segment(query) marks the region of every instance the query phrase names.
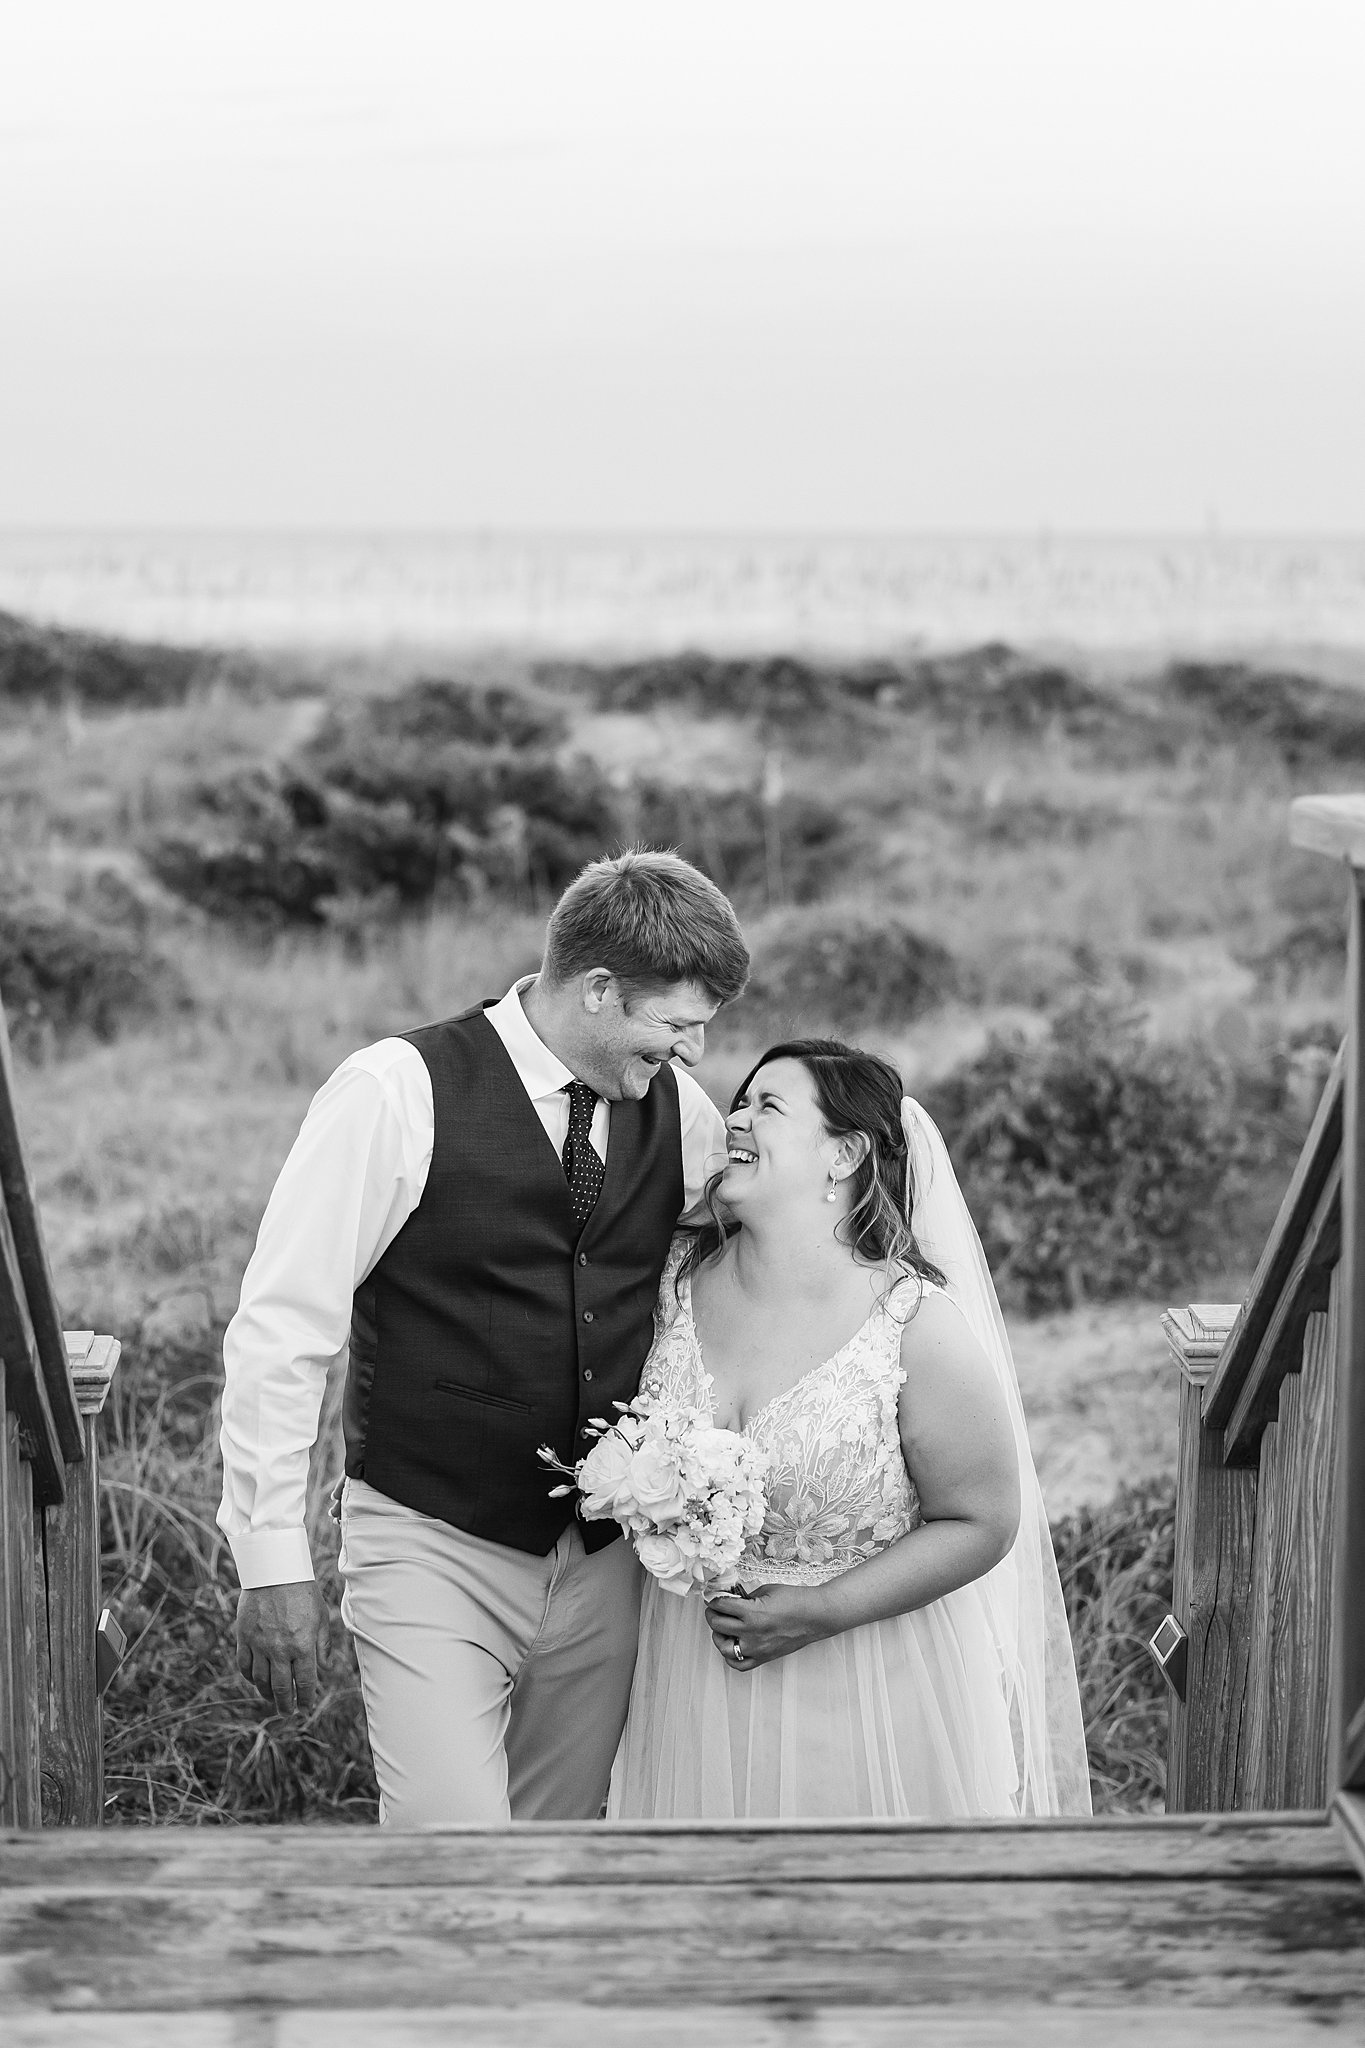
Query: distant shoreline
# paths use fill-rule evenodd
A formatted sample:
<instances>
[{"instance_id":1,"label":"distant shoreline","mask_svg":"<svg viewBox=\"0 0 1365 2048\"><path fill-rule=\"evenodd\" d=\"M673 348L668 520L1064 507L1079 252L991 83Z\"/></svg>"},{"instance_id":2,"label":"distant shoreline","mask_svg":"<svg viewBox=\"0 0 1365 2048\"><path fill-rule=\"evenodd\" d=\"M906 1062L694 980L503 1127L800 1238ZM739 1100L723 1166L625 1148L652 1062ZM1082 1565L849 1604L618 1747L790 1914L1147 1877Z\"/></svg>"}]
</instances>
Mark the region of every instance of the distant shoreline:
<instances>
[{"instance_id":1,"label":"distant shoreline","mask_svg":"<svg viewBox=\"0 0 1365 2048\"><path fill-rule=\"evenodd\" d=\"M173 644L409 659L656 656L690 648L737 655L789 653L826 659L934 652L997 640L1114 672L1179 655L1293 663L1337 680L1365 681L1365 536L1005 536L669 535L33 531L0 530L0 609L40 623Z\"/></svg>"}]
</instances>

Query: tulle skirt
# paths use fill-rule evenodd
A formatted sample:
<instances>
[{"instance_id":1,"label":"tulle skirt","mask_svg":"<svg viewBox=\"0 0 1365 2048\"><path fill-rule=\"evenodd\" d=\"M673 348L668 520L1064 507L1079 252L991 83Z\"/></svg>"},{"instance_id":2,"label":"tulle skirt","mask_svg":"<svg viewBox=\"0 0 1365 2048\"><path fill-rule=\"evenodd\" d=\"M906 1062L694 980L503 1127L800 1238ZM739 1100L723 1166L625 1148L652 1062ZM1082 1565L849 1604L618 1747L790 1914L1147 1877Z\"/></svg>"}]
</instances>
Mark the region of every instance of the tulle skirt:
<instances>
[{"instance_id":1,"label":"tulle skirt","mask_svg":"<svg viewBox=\"0 0 1365 2048\"><path fill-rule=\"evenodd\" d=\"M607 1811L609 1818L895 1818L925 1820L1017 1816L1019 1778L999 1654L980 1588L969 1585L919 1611L849 1630L747 1672L731 1669L715 1650L699 1594L679 1598L646 1579L638 1656L627 1722L615 1762Z\"/></svg>"}]
</instances>

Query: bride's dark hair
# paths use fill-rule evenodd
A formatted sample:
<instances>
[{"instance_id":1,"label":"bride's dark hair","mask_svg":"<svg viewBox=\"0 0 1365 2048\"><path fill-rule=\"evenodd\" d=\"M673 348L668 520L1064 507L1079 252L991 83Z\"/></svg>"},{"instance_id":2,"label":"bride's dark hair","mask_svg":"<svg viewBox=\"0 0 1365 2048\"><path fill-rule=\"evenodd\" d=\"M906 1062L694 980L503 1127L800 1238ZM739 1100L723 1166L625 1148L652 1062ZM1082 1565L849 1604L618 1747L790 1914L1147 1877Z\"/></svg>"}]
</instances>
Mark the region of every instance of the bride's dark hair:
<instances>
[{"instance_id":1,"label":"bride's dark hair","mask_svg":"<svg viewBox=\"0 0 1365 2048\"><path fill-rule=\"evenodd\" d=\"M781 1042L765 1051L740 1084L730 1104L731 1114L743 1101L756 1074L769 1063L786 1058L800 1062L811 1077L816 1103L825 1129L832 1138L860 1135L867 1139L867 1153L850 1176L852 1205L835 1232L860 1260L885 1266L889 1283L906 1271L942 1286L946 1276L921 1253L913 1228L915 1193L901 1106L904 1091L900 1074L888 1059L833 1039L810 1038ZM710 1220L697 1228L678 1268L678 1284L723 1244L733 1228L720 1212L716 1197L722 1173L710 1177L704 1193Z\"/></svg>"}]
</instances>

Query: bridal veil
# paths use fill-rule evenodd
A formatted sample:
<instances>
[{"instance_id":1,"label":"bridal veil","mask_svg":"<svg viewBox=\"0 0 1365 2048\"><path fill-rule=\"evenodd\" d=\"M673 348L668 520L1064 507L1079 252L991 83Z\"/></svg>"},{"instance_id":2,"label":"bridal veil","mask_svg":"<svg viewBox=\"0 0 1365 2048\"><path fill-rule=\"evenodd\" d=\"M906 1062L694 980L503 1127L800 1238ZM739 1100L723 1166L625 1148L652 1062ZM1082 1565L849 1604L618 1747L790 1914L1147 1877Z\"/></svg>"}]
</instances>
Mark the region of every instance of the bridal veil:
<instances>
[{"instance_id":1,"label":"bridal veil","mask_svg":"<svg viewBox=\"0 0 1365 2048\"><path fill-rule=\"evenodd\" d=\"M1018 1774L1018 1811L1022 1816L1085 1815L1091 1811L1087 1755L1072 1645L1046 1512L1029 1443L1011 1347L981 1243L938 1127L920 1105L907 1096L902 1102L913 1194L913 1227L920 1249L945 1275L948 1290L989 1359L1008 1405L1019 1463L1021 1512L1019 1532L1009 1555L977 1584L998 1651Z\"/></svg>"}]
</instances>

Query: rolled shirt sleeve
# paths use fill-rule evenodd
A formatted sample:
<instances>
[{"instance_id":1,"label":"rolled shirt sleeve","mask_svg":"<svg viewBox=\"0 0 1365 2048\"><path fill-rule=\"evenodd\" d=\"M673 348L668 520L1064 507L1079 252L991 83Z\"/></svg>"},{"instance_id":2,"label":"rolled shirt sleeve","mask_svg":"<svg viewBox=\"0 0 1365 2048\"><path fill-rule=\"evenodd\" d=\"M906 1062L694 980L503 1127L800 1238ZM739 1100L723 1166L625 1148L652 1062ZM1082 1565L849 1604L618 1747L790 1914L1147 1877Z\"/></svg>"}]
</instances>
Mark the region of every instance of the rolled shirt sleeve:
<instances>
[{"instance_id":1,"label":"rolled shirt sleeve","mask_svg":"<svg viewBox=\"0 0 1365 2048\"><path fill-rule=\"evenodd\" d=\"M225 1335L222 1423L223 1494L217 1520L229 1543L243 1589L306 1579L314 1576L305 1525L308 1471L328 1370L348 1347L353 1294L419 1203L430 1165L433 1125L430 1077L417 1049L400 1040L383 1040L346 1060L315 1096L270 1197L243 1281L239 1307Z\"/></svg>"}]
</instances>

